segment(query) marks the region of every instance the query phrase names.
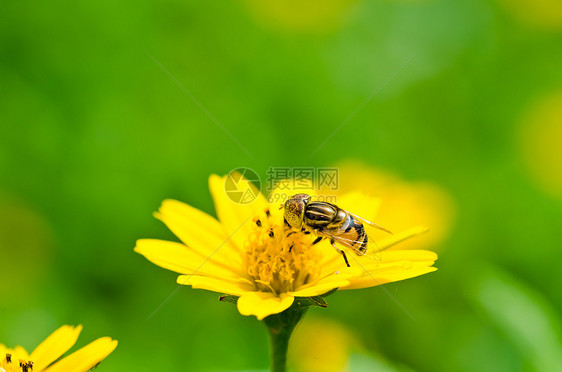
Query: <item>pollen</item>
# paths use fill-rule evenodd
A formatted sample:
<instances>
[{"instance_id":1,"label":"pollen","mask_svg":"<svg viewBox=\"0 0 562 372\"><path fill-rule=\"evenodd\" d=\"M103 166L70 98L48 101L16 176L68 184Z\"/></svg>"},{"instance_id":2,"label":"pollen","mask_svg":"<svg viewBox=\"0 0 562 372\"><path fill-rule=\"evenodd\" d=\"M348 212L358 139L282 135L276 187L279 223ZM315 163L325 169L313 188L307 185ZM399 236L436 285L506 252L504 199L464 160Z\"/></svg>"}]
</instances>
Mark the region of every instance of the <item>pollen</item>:
<instances>
[{"instance_id":1,"label":"pollen","mask_svg":"<svg viewBox=\"0 0 562 372\"><path fill-rule=\"evenodd\" d=\"M256 289L262 292L271 292L277 295L283 293L294 291L303 286L318 279L321 273L321 268L318 263L320 258L318 252L312 248L313 237L303 232L296 232L287 227L277 225L267 210L264 218L254 220L261 222L253 224L253 230L245 244L246 251L245 264L248 274Z\"/></svg>"},{"instance_id":2,"label":"pollen","mask_svg":"<svg viewBox=\"0 0 562 372\"><path fill-rule=\"evenodd\" d=\"M0 359L0 372L32 372L34 363L26 358L20 358L12 353L6 353L2 359Z\"/></svg>"}]
</instances>

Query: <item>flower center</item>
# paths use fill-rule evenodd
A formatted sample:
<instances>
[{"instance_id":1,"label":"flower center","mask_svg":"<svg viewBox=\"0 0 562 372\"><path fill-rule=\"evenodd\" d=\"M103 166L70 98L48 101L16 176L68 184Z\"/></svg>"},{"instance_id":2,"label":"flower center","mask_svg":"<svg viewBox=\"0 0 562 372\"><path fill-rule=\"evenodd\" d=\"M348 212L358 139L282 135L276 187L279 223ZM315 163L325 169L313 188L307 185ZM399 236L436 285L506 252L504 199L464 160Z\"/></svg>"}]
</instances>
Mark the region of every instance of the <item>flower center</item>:
<instances>
[{"instance_id":1,"label":"flower center","mask_svg":"<svg viewBox=\"0 0 562 372\"><path fill-rule=\"evenodd\" d=\"M6 353L3 359L0 360L0 372L33 372L33 361L22 359L15 360L13 353Z\"/></svg>"},{"instance_id":2,"label":"flower center","mask_svg":"<svg viewBox=\"0 0 562 372\"><path fill-rule=\"evenodd\" d=\"M302 286L314 280L320 275L321 269L318 263L320 258L316 250L311 249L314 237L307 232L302 231L298 232L287 226L279 226L270 215L269 210L265 210L265 218L254 218L254 230L246 242L246 249L245 262L247 271L257 290L264 292L271 292L277 294L298 290Z\"/></svg>"}]
</instances>

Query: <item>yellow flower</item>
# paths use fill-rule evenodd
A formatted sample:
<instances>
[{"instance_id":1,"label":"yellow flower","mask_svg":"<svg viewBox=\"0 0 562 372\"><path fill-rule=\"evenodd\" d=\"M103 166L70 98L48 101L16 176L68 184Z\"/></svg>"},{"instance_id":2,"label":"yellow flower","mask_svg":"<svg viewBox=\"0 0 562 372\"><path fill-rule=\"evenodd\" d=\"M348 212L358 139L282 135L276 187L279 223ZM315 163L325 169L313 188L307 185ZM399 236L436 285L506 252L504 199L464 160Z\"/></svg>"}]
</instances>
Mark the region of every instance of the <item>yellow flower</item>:
<instances>
[{"instance_id":1,"label":"yellow flower","mask_svg":"<svg viewBox=\"0 0 562 372\"><path fill-rule=\"evenodd\" d=\"M181 274L177 279L177 283L239 297L236 305L242 315L254 315L260 320L270 315L282 312L292 305L296 297L310 297L322 295L334 289L350 289L370 287L417 276L437 270L432 266L437 257L434 252L419 250L391 250L378 253L377 259L347 254L352 267L347 267L342 258L326 240L313 246L315 235L298 232L288 236L283 221L283 211L279 210L280 201L273 196L303 192L313 194L309 187L286 190L277 189L272 192L271 205L259 191L255 190L256 199L246 204L238 204L232 201L224 191L225 178L214 175L208 180L218 216L218 220L193 207L175 200L165 200L156 215L183 243L149 239L138 240L135 250L157 265ZM372 212L378 203L377 199L355 194L339 196L337 205L349 211L365 210L364 206L372 206ZM415 227L377 241L378 249L385 249L425 231L424 227ZM368 214L362 217L369 219L375 216Z\"/></svg>"},{"instance_id":2,"label":"yellow flower","mask_svg":"<svg viewBox=\"0 0 562 372\"><path fill-rule=\"evenodd\" d=\"M22 347L18 346L12 349L8 348L4 345L0 343L0 372L38 372L42 371L49 372L71 372L88 371L109 355L117 347L117 341L107 337L103 337L96 340L60 360L58 359L74 345L82 329L82 325L77 327L65 325L61 327L54 332L46 339L30 354Z\"/></svg>"}]
</instances>

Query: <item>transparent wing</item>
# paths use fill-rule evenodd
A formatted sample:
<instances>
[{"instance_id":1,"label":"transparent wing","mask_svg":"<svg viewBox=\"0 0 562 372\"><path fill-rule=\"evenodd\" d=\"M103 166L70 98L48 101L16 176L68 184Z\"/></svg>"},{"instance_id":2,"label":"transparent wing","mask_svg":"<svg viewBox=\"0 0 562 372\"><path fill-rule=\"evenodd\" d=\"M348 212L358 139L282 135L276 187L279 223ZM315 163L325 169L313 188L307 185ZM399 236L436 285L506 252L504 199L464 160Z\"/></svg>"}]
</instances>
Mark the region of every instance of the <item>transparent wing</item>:
<instances>
[{"instance_id":1,"label":"transparent wing","mask_svg":"<svg viewBox=\"0 0 562 372\"><path fill-rule=\"evenodd\" d=\"M378 246L373 238L367 234L368 239L367 248L366 252L361 252L357 250L355 246L358 242L357 240L350 239L331 233L327 232L323 232L323 234L330 238L332 238L338 243L345 247L346 251L350 250L357 255L367 257L371 259L378 260L380 261L382 258L381 252L383 251Z\"/></svg>"},{"instance_id":2,"label":"transparent wing","mask_svg":"<svg viewBox=\"0 0 562 372\"><path fill-rule=\"evenodd\" d=\"M378 260L382 259L381 254L382 250L378 246L374 237L365 230L368 239L366 252L362 252L358 250L359 244L360 242L356 240L341 236L342 230L340 229L335 229L333 230L323 230L316 234L326 237L331 238L344 247L346 251L350 250L358 256L363 256ZM350 212L346 211L346 212L365 225L370 226L382 231L392 234L391 231L377 224L363 218Z\"/></svg>"},{"instance_id":3,"label":"transparent wing","mask_svg":"<svg viewBox=\"0 0 562 372\"><path fill-rule=\"evenodd\" d=\"M358 219L364 223L382 231L392 234L393 234L391 231L375 223L365 219L348 211L345 211L349 214Z\"/></svg>"}]
</instances>

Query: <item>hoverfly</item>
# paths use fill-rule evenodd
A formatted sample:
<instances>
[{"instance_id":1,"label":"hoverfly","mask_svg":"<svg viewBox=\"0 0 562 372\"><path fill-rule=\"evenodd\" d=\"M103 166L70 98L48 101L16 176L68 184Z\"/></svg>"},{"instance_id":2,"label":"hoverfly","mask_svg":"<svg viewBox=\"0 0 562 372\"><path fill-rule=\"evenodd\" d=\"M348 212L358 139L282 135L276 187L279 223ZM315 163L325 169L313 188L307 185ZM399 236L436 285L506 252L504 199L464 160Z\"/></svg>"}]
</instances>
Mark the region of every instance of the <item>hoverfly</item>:
<instances>
[{"instance_id":1,"label":"hoverfly","mask_svg":"<svg viewBox=\"0 0 562 372\"><path fill-rule=\"evenodd\" d=\"M390 233L390 231L379 225L366 220L335 205L327 202L313 202L311 196L307 194L296 194L289 198L280 208L284 208L284 218L287 224L291 227L298 230L310 231L318 237L312 244L316 244L325 239L330 239L330 243L343 258L347 266L351 267L344 251L337 247L335 243L337 242L345 247L350 249L359 256L367 255L369 239L366 233L363 223L367 224L385 232Z\"/></svg>"}]
</instances>

